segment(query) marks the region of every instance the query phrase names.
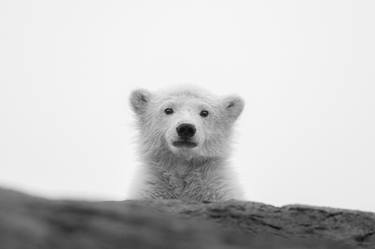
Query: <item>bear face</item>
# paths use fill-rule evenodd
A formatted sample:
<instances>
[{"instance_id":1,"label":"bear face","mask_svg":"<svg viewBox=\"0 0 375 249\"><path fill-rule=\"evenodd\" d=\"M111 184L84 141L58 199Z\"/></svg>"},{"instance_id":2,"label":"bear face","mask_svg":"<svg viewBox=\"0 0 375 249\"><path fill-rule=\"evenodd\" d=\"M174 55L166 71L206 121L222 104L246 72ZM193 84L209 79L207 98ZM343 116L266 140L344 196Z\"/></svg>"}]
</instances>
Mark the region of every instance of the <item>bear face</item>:
<instances>
[{"instance_id":1,"label":"bear face","mask_svg":"<svg viewBox=\"0 0 375 249\"><path fill-rule=\"evenodd\" d=\"M204 91L192 88L188 88L159 93L152 93L144 89L140 89L133 91L130 97L130 102L133 109L137 116L138 126L140 130L141 149L141 153L150 159L156 160L177 158L185 160L213 158L224 158L227 156L231 132L234 121L238 118L242 111L244 106L244 102L240 97L236 96L219 97L210 94Z\"/></svg>"}]
</instances>

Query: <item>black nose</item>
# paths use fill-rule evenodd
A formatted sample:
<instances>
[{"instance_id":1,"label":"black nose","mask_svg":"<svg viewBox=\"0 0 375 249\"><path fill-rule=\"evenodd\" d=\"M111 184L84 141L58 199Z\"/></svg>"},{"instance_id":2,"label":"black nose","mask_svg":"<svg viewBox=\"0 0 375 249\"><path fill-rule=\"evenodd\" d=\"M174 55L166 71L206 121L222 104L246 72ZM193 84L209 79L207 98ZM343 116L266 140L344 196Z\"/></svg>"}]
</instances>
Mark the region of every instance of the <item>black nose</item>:
<instances>
[{"instance_id":1,"label":"black nose","mask_svg":"<svg viewBox=\"0 0 375 249\"><path fill-rule=\"evenodd\" d=\"M184 139L190 138L194 136L196 132L196 128L191 124L183 123L176 128L178 136Z\"/></svg>"}]
</instances>

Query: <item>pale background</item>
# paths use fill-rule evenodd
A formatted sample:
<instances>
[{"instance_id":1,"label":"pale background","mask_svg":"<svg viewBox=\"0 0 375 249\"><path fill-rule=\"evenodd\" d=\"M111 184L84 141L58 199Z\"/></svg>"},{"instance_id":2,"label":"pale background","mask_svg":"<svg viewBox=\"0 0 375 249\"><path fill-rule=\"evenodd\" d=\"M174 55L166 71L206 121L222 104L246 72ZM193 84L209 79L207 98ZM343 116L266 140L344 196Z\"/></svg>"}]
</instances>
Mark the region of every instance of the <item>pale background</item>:
<instances>
[{"instance_id":1,"label":"pale background","mask_svg":"<svg viewBox=\"0 0 375 249\"><path fill-rule=\"evenodd\" d=\"M127 99L132 89L139 87L155 89L180 83L193 83L219 94L240 93L246 101L246 108L238 123L236 144L232 162L238 172L248 199L276 205L300 203L375 211L375 58L375 14L374 1L202 1L119 1L75 1L0 0L0 185L10 187L53 198L71 198L124 200L136 166L133 119Z\"/></svg>"}]
</instances>

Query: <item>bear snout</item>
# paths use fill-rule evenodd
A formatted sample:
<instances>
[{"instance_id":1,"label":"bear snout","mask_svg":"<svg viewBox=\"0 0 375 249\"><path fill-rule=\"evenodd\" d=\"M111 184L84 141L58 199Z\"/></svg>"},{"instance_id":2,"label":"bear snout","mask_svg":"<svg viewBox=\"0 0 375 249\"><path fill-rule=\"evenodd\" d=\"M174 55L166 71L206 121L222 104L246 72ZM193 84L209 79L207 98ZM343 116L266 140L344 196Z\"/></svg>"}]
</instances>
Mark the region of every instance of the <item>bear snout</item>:
<instances>
[{"instance_id":1,"label":"bear snout","mask_svg":"<svg viewBox=\"0 0 375 249\"><path fill-rule=\"evenodd\" d=\"M176 129L177 133L180 138L185 140L188 139L192 138L195 134L196 133L196 129L194 125L187 123L182 123L184 124L180 124Z\"/></svg>"}]
</instances>

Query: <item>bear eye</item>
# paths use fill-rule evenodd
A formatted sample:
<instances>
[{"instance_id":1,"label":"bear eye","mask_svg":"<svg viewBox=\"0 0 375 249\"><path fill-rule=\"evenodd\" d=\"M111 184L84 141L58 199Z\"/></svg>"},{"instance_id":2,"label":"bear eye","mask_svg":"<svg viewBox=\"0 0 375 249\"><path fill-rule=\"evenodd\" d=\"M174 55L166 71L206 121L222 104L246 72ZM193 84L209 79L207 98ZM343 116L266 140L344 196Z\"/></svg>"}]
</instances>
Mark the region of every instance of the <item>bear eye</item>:
<instances>
[{"instance_id":1,"label":"bear eye","mask_svg":"<svg viewBox=\"0 0 375 249\"><path fill-rule=\"evenodd\" d=\"M169 115L174 113L174 110L171 108L167 108L164 110L165 114Z\"/></svg>"},{"instance_id":2,"label":"bear eye","mask_svg":"<svg viewBox=\"0 0 375 249\"><path fill-rule=\"evenodd\" d=\"M203 110L200 112L200 116L205 117L207 117L209 113L207 110Z\"/></svg>"}]
</instances>

